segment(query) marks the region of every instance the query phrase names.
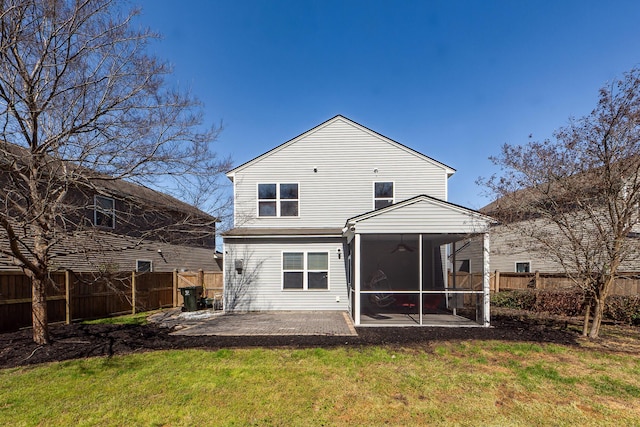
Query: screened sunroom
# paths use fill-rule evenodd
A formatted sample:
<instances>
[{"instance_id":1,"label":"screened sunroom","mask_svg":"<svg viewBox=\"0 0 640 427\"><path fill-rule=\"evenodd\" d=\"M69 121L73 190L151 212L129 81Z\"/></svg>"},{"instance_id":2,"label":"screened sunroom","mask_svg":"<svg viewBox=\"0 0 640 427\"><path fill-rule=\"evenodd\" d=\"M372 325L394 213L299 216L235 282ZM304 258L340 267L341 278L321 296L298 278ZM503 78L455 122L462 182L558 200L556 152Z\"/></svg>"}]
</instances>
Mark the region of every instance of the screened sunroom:
<instances>
[{"instance_id":1,"label":"screened sunroom","mask_svg":"<svg viewBox=\"0 0 640 427\"><path fill-rule=\"evenodd\" d=\"M350 312L355 324L362 326L489 326L489 256L487 231L490 219L480 213L427 196L420 196L350 219L343 232L347 238L347 259ZM484 261L477 271L470 272L464 277L454 273L456 245L472 236L479 236L483 242Z\"/></svg>"}]
</instances>

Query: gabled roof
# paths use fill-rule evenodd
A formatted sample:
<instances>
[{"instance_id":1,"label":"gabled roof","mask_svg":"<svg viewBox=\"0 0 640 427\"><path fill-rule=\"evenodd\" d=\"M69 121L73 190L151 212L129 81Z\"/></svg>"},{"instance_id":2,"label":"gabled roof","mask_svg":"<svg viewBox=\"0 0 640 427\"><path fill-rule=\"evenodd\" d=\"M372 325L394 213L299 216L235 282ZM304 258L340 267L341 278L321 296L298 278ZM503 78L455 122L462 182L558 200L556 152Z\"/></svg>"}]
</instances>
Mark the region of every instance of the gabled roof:
<instances>
[{"instance_id":1,"label":"gabled roof","mask_svg":"<svg viewBox=\"0 0 640 427\"><path fill-rule=\"evenodd\" d=\"M435 160L419 152L370 129L341 115L336 116L303 133L288 141L276 147L253 159L246 162L227 172L227 177L232 181L236 172L240 171L281 150L330 125L337 121L343 121L362 131L374 136L409 153L446 170L449 177L456 171L453 168Z\"/></svg>"},{"instance_id":2,"label":"gabled roof","mask_svg":"<svg viewBox=\"0 0 640 427\"><path fill-rule=\"evenodd\" d=\"M466 214L470 214L480 216L489 221L493 221L493 219L480 211L471 209L463 206L446 201L427 195L419 195L408 199L395 203L379 209L374 210L358 215L347 220L347 223L360 221L396 210L408 205L423 201L426 202L438 205L451 210Z\"/></svg>"},{"instance_id":3,"label":"gabled roof","mask_svg":"<svg viewBox=\"0 0 640 427\"><path fill-rule=\"evenodd\" d=\"M347 220L345 230L347 234L355 232L380 233L428 233L459 234L484 232L493 219L477 211L426 195L420 195L415 197L393 204L377 210L367 212Z\"/></svg>"}]
</instances>

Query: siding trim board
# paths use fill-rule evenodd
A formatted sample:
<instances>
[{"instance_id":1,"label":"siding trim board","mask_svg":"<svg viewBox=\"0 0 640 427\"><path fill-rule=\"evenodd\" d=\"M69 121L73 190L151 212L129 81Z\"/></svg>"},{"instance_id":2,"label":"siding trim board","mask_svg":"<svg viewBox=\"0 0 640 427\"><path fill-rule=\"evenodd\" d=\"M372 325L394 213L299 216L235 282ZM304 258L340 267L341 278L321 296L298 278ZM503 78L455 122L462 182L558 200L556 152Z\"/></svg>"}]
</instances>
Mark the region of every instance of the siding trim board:
<instances>
[{"instance_id":1,"label":"siding trim board","mask_svg":"<svg viewBox=\"0 0 640 427\"><path fill-rule=\"evenodd\" d=\"M300 237L298 238L333 237L338 238L342 237L343 230L334 228L236 228L222 234L225 239L263 238L291 238Z\"/></svg>"}]
</instances>

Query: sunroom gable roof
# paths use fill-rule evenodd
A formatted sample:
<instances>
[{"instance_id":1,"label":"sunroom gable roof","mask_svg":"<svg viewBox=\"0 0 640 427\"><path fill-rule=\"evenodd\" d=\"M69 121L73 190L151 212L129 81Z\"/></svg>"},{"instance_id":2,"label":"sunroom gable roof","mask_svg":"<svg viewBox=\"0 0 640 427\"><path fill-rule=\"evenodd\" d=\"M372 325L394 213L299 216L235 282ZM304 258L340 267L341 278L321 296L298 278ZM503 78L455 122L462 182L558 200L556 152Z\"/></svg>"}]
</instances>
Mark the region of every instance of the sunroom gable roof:
<instances>
[{"instance_id":1,"label":"sunroom gable roof","mask_svg":"<svg viewBox=\"0 0 640 427\"><path fill-rule=\"evenodd\" d=\"M393 204L383 208L365 213L349 219L344 230L345 234L354 233L422 233L426 234L435 233L440 234L445 233L466 234L481 233L486 231L489 225L493 220L480 212L426 195L421 195Z\"/></svg>"}]
</instances>

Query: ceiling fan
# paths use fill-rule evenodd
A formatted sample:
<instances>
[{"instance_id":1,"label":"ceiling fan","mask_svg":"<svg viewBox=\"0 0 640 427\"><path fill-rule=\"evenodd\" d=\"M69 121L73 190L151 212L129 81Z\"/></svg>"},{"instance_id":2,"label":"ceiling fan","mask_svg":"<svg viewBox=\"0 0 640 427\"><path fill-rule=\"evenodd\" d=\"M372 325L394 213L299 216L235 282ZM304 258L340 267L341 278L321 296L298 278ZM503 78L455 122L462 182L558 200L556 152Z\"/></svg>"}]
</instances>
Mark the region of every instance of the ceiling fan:
<instances>
[{"instance_id":1,"label":"ceiling fan","mask_svg":"<svg viewBox=\"0 0 640 427\"><path fill-rule=\"evenodd\" d=\"M413 252L415 249L408 245L404 244L403 239L403 235L401 235L401 241L391 252L391 253L400 252Z\"/></svg>"}]
</instances>

